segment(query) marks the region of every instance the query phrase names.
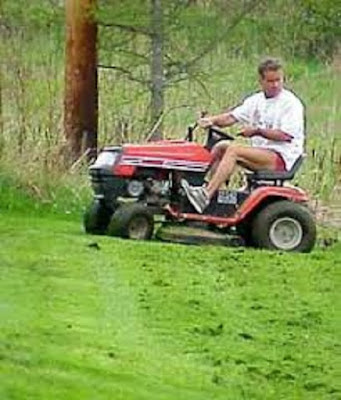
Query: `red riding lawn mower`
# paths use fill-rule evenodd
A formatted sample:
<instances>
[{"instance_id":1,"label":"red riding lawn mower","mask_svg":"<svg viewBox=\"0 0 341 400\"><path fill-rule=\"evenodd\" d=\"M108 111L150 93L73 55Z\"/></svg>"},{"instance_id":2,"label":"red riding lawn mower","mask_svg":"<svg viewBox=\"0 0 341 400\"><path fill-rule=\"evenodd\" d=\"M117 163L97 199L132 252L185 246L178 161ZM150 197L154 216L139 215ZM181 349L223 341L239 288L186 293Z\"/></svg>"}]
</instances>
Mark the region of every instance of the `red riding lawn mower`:
<instances>
[{"instance_id":1,"label":"red riding lawn mower","mask_svg":"<svg viewBox=\"0 0 341 400\"><path fill-rule=\"evenodd\" d=\"M89 169L95 198L84 215L84 225L87 233L96 234L104 234L126 238L147 240L152 238L154 230L154 216L162 216L162 221L185 225L198 224L225 234L236 235L242 238L245 245L265 249L275 249L283 251L310 252L314 246L316 238L316 228L313 216L307 207L308 195L300 188L284 185L285 181L292 179L302 163L301 156L289 172L260 171L246 174L246 184L244 189L234 190L219 190L203 214L198 214L189 202L181 185L181 180L186 179L190 185L201 186L212 161L210 150L219 140L233 140L234 138L214 127L209 128L205 145L193 142L194 126L189 128L185 140L165 140L139 145L128 144L118 147L105 147L99 154L95 162Z\"/></svg>"}]
</instances>

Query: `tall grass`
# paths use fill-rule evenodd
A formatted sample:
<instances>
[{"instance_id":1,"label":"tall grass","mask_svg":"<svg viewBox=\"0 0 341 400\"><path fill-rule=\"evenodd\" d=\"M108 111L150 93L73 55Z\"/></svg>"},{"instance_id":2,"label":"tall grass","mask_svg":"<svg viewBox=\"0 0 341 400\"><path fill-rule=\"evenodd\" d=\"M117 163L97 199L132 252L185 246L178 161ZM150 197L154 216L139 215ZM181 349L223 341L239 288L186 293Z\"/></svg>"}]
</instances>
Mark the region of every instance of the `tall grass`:
<instances>
[{"instance_id":1,"label":"tall grass","mask_svg":"<svg viewBox=\"0 0 341 400\"><path fill-rule=\"evenodd\" d=\"M66 171L61 162L61 150L65 144L62 130L63 107L64 59L63 34L59 31L46 35L38 35L27 40L19 36L9 36L2 42L1 50L3 73L2 89L3 107L3 130L0 142L0 172L8 174L42 201L59 206L64 202L73 204L88 197L89 191L85 166L81 165L72 170ZM297 182L314 196L328 198L333 187L340 178L341 150L340 140L341 136L341 84L336 67L316 62L303 62L297 59L286 60L287 86L295 91L305 102L307 109L307 159ZM237 103L247 94L258 89L256 67L261 55L254 53L246 57L231 55L228 46L223 43L210 55L199 61L192 78L169 87L166 92L166 107L164 117L164 137L183 137L187 126L194 121L199 111L203 109L213 113L223 110ZM124 77L111 70L99 70L99 146L132 141L142 142L148 135L149 94L145 87Z\"/></svg>"}]
</instances>

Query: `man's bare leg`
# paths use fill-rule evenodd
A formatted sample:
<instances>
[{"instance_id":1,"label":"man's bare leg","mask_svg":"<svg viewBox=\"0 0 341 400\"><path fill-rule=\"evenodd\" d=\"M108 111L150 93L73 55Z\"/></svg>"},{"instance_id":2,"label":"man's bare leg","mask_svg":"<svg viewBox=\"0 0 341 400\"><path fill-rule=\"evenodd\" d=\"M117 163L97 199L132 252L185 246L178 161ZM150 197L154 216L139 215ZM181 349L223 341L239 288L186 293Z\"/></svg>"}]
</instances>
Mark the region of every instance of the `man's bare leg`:
<instances>
[{"instance_id":1,"label":"man's bare leg","mask_svg":"<svg viewBox=\"0 0 341 400\"><path fill-rule=\"evenodd\" d=\"M205 181L209 183L210 180L214 175L228 147L231 143L232 142L225 140L223 140L219 142L212 148L211 152L212 156L212 162L210 166L209 170L206 176L205 177Z\"/></svg>"},{"instance_id":2,"label":"man's bare leg","mask_svg":"<svg viewBox=\"0 0 341 400\"><path fill-rule=\"evenodd\" d=\"M246 147L238 145L230 145L226 150L212 178L206 187L191 187L186 180L182 180L182 186L189 200L198 213L202 213L209 204L214 194L224 182L230 178L236 165L239 163L244 167L255 171L260 170L275 170L277 157L275 153L265 149Z\"/></svg>"},{"instance_id":3,"label":"man's bare leg","mask_svg":"<svg viewBox=\"0 0 341 400\"><path fill-rule=\"evenodd\" d=\"M245 167L254 171L261 170L275 170L276 166L276 155L274 152L264 149L235 145L230 145L226 150L214 174L206 187L208 198L211 199L215 193L224 182L230 178L236 165L240 163Z\"/></svg>"}]
</instances>

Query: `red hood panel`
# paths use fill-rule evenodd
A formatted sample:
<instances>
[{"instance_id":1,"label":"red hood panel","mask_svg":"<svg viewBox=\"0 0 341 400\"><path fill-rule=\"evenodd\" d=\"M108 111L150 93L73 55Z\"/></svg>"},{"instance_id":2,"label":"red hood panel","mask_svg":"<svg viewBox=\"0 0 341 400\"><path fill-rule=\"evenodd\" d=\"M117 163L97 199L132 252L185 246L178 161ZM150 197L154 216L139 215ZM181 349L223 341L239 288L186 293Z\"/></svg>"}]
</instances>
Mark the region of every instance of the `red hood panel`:
<instances>
[{"instance_id":1,"label":"red hood panel","mask_svg":"<svg viewBox=\"0 0 341 400\"><path fill-rule=\"evenodd\" d=\"M120 161L120 165L129 165L149 167L154 167L170 169L175 169L199 171L203 171L207 169L211 160L211 153L200 144L184 141L160 141L147 144L137 145L128 144L123 146L122 157Z\"/></svg>"}]
</instances>

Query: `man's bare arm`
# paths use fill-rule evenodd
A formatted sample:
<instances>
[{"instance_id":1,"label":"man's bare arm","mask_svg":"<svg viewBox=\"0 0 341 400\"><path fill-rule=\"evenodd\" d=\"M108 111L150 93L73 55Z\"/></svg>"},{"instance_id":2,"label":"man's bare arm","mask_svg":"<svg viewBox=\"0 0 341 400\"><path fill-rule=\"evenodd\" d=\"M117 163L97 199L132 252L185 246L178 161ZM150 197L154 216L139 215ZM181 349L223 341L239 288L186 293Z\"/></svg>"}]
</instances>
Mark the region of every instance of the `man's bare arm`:
<instances>
[{"instance_id":1,"label":"man's bare arm","mask_svg":"<svg viewBox=\"0 0 341 400\"><path fill-rule=\"evenodd\" d=\"M270 140L282 142L289 142L292 140L292 136L289 134L278 129L273 129L257 128L246 126L248 127L244 127L241 131L242 136L247 137L258 136L256 135L261 136Z\"/></svg>"},{"instance_id":2,"label":"man's bare arm","mask_svg":"<svg viewBox=\"0 0 341 400\"><path fill-rule=\"evenodd\" d=\"M229 113L223 113L225 114L220 114L212 116L200 118L198 122L201 127L206 128L207 128L213 125L220 127L225 127L230 126L236 123L237 121L233 115Z\"/></svg>"},{"instance_id":3,"label":"man's bare arm","mask_svg":"<svg viewBox=\"0 0 341 400\"><path fill-rule=\"evenodd\" d=\"M257 134L261 136L270 140L277 141L291 142L291 141L293 137L287 133L282 131L278 129L268 129L258 128L257 130Z\"/></svg>"}]
</instances>

